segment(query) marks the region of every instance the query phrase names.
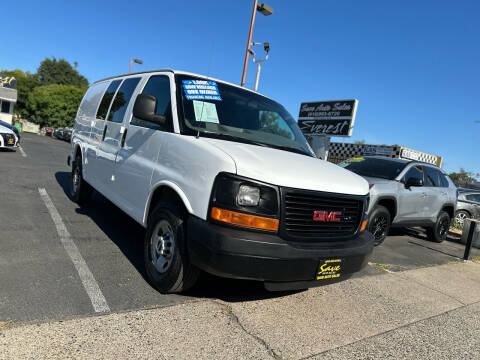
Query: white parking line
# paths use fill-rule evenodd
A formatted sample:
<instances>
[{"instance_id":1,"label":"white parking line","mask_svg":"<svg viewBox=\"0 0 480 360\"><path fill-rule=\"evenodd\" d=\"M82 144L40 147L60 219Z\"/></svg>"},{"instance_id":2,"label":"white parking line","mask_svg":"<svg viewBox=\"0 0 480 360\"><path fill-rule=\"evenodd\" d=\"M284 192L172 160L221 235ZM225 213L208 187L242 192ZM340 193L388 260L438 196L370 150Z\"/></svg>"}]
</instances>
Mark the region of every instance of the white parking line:
<instances>
[{"instance_id":1,"label":"white parking line","mask_svg":"<svg viewBox=\"0 0 480 360\"><path fill-rule=\"evenodd\" d=\"M27 155L21 146L19 146L19 150L21 154L23 157L27 157Z\"/></svg>"},{"instance_id":2,"label":"white parking line","mask_svg":"<svg viewBox=\"0 0 480 360\"><path fill-rule=\"evenodd\" d=\"M92 303L95 312L109 312L110 310L105 298L100 289L98 284L79 251L66 227L63 222L61 217L48 194L44 188L37 188L49 212L56 227L57 232L60 238L61 242L72 261L78 273L84 287Z\"/></svg>"}]
</instances>

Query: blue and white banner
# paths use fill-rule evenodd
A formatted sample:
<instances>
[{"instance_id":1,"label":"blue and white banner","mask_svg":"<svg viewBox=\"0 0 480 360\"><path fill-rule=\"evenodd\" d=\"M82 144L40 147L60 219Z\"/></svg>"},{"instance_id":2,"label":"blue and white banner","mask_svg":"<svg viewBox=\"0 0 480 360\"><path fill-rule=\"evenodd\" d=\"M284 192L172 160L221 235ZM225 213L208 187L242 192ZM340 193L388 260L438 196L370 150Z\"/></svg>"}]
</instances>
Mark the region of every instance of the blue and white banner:
<instances>
[{"instance_id":1,"label":"blue and white banner","mask_svg":"<svg viewBox=\"0 0 480 360\"><path fill-rule=\"evenodd\" d=\"M220 101L222 100L219 92L217 83L215 81L199 80L182 80L185 95L187 100L207 100Z\"/></svg>"}]
</instances>

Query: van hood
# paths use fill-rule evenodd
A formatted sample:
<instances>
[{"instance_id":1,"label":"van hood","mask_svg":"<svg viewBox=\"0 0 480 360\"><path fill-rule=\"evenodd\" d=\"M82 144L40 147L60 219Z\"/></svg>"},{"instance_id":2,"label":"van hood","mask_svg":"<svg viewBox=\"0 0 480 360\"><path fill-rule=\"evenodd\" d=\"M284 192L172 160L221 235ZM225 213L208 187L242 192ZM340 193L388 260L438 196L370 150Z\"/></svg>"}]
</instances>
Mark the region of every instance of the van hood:
<instances>
[{"instance_id":1,"label":"van hood","mask_svg":"<svg viewBox=\"0 0 480 360\"><path fill-rule=\"evenodd\" d=\"M280 186L309 190L356 195L366 195L369 190L368 182L361 177L336 165L320 159L278 149L210 138L199 138L202 140L220 149L232 158L235 163L238 175Z\"/></svg>"}]
</instances>

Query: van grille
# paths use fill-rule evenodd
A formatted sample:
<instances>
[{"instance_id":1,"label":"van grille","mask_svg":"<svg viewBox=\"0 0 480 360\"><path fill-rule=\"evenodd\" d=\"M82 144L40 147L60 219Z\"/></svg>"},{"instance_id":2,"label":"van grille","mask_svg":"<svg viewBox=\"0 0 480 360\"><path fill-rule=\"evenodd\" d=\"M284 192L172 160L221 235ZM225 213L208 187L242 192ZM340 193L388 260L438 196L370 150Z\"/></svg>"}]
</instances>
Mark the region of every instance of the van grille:
<instances>
[{"instance_id":1,"label":"van grille","mask_svg":"<svg viewBox=\"0 0 480 360\"><path fill-rule=\"evenodd\" d=\"M292 237L301 240L301 238L312 239L320 239L340 237L346 237L354 235L358 228L363 215L363 205L364 199L360 196L348 196L319 192L298 190L294 189L285 189L283 192L283 204L282 229L288 237ZM340 222L314 221L313 217L315 211L336 212L341 212L342 216L338 216Z\"/></svg>"}]
</instances>

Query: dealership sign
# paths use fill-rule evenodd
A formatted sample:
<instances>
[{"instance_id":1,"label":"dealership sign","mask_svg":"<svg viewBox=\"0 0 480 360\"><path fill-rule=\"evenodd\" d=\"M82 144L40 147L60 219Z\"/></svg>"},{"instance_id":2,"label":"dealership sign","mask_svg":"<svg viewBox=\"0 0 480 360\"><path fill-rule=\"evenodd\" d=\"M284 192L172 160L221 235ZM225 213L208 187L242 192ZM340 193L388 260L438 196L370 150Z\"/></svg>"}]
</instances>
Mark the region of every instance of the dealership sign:
<instances>
[{"instance_id":1,"label":"dealership sign","mask_svg":"<svg viewBox=\"0 0 480 360\"><path fill-rule=\"evenodd\" d=\"M337 100L335 101L329 101L307 102L301 104L299 113L298 124L304 135L320 135L335 136L350 137L352 134L358 100Z\"/></svg>"},{"instance_id":2,"label":"dealership sign","mask_svg":"<svg viewBox=\"0 0 480 360\"><path fill-rule=\"evenodd\" d=\"M16 78L12 76L4 74L0 74L0 87L12 88L13 90L16 86Z\"/></svg>"}]
</instances>

